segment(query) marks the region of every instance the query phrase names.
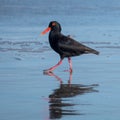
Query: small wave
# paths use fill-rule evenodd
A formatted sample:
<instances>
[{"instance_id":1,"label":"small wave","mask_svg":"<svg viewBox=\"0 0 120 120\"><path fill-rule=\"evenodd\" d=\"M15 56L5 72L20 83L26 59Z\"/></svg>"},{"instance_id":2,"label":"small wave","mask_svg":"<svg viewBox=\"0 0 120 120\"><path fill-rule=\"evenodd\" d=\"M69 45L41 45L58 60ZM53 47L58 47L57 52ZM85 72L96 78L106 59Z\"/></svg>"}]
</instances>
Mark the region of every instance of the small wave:
<instances>
[{"instance_id":1,"label":"small wave","mask_svg":"<svg viewBox=\"0 0 120 120\"><path fill-rule=\"evenodd\" d=\"M107 44L108 45L112 43L110 42L97 42L89 41L85 41L87 42L83 42L81 43L90 44L101 44L99 45L103 44Z\"/></svg>"},{"instance_id":2,"label":"small wave","mask_svg":"<svg viewBox=\"0 0 120 120\"><path fill-rule=\"evenodd\" d=\"M98 46L95 48L103 48L116 49L120 49L120 46Z\"/></svg>"},{"instance_id":3,"label":"small wave","mask_svg":"<svg viewBox=\"0 0 120 120\"><path fill-rule=\"evenodd\" d=\"M1 39L0 44L0 52L16 51L19 52L26 52L37 53L51 50L50 45L49 47L48 42L44 42L44 43L37 41L16 41L18 42L14 41L16 42L12 41L2 41ZM91 44L95 46L97 48L103 48L116 49L120 49L120 46L117 44L111 45L114 43L108 42L100 42L88 41L84 41L86 42L82 42L80 43L87 44Z\"/></svg>"},{"instance_id":4,"label":"small wave","mask_svg":"<svg viewBox=\"0 0 120 120\"><path fill-rule=\"evenodd\" d=\"M38 52L42 52L50 50L50 48L46 45L43 44L43 43L35 41L25 41L19 42L5 41L0 41L0 52L16 51L19 52L35 52L33 53ZM45 44L47 44L46 42Z\"/></svg>"}]
</instances>

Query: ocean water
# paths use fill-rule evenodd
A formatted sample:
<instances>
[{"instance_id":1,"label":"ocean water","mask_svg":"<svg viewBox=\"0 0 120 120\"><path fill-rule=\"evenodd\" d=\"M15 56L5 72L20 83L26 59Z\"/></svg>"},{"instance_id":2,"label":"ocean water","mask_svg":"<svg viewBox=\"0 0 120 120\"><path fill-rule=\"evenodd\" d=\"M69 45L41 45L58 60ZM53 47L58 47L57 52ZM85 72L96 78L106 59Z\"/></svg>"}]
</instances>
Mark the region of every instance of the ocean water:
<instances>
[{"instance_id":1,"label":"ocean water","mask_svg":"<svg viewBox=\"0 0 120 120\"><path fill-rule=\"evenodd\" d=\"M70 0L59 1L53 0L0 0L0 120L42 120L59 119L64 120L68 119L72 120L79 119L84 120L88 119L93 120L108 120L119 120L120 116L120 98L119 94L120 88L119 86L120 82L120 76L119 74L120 70L119 66L120 62L120 24L120 0L78 0L74 1ZM40 37L40 34L48 25L51 20L59 21L62 27L62 31L65 35L69 35L78 41L99 51L100 55L98 56L90 54L72 58L73 66L73 73L64 72L64 70L68 69L68 63L66 59L64 60L62 65L54 71L54 73L50 75L45 75L43 72L44 69L48 68L57 63L59 57L50 47L48 41L48 34Z\"/></svg>"}]
</instances>

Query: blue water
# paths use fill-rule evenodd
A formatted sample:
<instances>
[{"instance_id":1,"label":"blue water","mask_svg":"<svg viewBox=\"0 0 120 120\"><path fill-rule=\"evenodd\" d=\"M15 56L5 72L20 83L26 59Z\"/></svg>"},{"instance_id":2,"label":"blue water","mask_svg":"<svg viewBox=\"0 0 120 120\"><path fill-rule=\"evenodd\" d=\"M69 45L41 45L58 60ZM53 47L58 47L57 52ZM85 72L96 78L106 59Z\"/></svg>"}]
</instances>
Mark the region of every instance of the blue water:
<instances>
[{"instance_id":1,"label":"blue water","mask_svg":"<svg viewBox=\"0 0 120 120\"><path fill-rule=\"evenodd\" d=\"M73 1L71 0L59 1L51 0L53 1L45 0L35 0L37 1L29 0L20 0L22 1L16 0L1 0L0 3L0 16L1 20L0 24L5 26L6 25L11 25L12 28L12 25L22 26L22 27L27 25L34 26L34 27L37 26L45 25L51 20L57 20L61 23L65 25L74 25L72 26L81 25L118 25L119 23L119 18L120 10L119 5L120 7L120 1L118 0L113 0L115 1L109 0L110 1L106 0L101 1L99 0L91 0L93 1L85 0L86 1L80 0Z\"/></svg>"},{"instance_id":2,"label":"blue water","mask_svg":"<svg viewBox=\"0 0 120 120\"><path fill-rule=\"evenodd\" d=\"M120 24L120 0L75 0L77 1L69 0L0 0L0 120L40 120L59 119L64 120L68 119L72 120L79 119L84 120L88 119L93 120L102 120L119 120L120 116L119 112L120 110L120 99L119 95L120 87L119 88L120 80L120 70L119 66L120 62ZM56 63L59 59L58 55L50 49L48 41L48 34L41 37L39 35L48 25L51 20L56 20L60 22L62 26L62 32L67 35L71 35L75 39L101 52L99 56L91 55L86 55L73 58L73 75L63 71L69 67L66 58L63 63L59 68L55 70L54 75L48 76L43 74L43 70L50 67ZM71 78L71 85L68 84Z\"/></svg>"}]
</instances>

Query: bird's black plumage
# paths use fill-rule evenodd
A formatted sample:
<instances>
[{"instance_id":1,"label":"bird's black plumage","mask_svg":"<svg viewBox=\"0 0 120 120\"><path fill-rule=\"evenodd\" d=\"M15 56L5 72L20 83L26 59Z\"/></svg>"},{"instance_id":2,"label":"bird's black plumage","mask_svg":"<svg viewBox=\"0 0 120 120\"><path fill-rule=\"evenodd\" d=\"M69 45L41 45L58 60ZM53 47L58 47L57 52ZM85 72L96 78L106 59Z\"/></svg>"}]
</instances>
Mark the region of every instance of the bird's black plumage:
<instances>
[{"instance_id":1,"label":"bird's black plumage","mask_svg":"<svg viewBox=\"0 0 120 120\"><path fill-rule=\"evenodd\" d=\"M61 58L67 57L76 56L83 54L91 53L96 54L97 54L98 56L99 52L82 44L77 41L76 41L68 36L63 35L61 32L61 27L59 23L55 21L51 21L53 22L50 22L49 26L51 29L50 33L49 34L49 41L51 48L59 54Z\"/></svg>"}]
</instances>

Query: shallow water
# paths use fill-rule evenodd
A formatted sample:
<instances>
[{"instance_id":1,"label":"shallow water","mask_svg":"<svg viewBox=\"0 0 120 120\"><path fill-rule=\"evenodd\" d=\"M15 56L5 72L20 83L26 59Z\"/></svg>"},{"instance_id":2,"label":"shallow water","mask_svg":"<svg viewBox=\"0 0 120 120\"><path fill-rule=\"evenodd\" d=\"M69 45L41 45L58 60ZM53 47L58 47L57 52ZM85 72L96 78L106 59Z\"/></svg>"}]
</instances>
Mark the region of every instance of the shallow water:
<instances>
[{"instance_id":1,"label":"shallow water","mask_svg":"<svg viewBox=\"0 0 120 120\"><path fill-rule=\"evenodd\" d=\"M98 119L99 120L119 120L120 116L120 98L119 94L120 88L119 86L120 82L119 68L120 60L119 53L120 55L120 37L119 33L120 29L120 16L119 18L120 11L119 7L120 1L118 0L113 1L109 0L98 1L94 0L92 2L88 0L85 1L81 0L71 1L73 0L57 1L53 0L52 2L39 0L34 1L22 0L21 1L15 0L1 0L0 7L0 78L0 120L42 120L59 119L64 120L68 119L72 120L79 119L84 120L89 119L94 120ZM50 47L47 39L48 35L40 37L39 33L47 27L50 20L57 20L62 24L63 32L67 35L71 35L75 39L82 42L82 43L100 51L100 55L98 56L90 54L72 58L73 64L73 73L65 72L63 71L68 69L68 63L66 59L64 60L62 65L54 71L54 73L50 75L45 75L43 72L44 69L48 68L57 63L59 57Z\"/></svg>"}]
</instances>

